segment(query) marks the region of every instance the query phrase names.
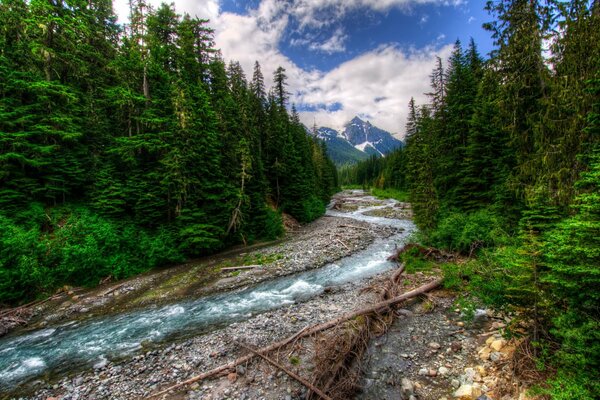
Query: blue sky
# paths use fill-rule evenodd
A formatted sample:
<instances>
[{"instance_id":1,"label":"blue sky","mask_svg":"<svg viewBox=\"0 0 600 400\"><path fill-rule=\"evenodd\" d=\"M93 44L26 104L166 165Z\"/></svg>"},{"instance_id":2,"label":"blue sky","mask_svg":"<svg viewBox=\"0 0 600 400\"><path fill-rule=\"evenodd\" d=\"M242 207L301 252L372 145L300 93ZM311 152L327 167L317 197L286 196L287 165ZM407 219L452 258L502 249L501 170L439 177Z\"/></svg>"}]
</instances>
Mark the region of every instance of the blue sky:
<instances>
[{"instance_id":1,"label":"blue sky","mask_svg":"<svg viewBox=\"0 0 600 400\"><path fill-rule=\"evenodd\" d=\"M437 55L447 60L456 38L467 44L472 36L484 56L493 48L490 35L480 27L489 19L482 0L175 0L176 10L209 19L215 30L216 43L226 60L238 60L250 77L255 59L260 62L268 83L274 70L281 64L287 70L292 100L300 111L302 122L340 128L356 114L383 128L402 136L407 112L407 105L411 95L420 103L427 101L423 93L428 90L430 73ZM115 7L122 22L126 22L127 14L126 0L116 0ZM148 0L152 4L159 4L160 0Z\"/></svg>"}]
</instances>

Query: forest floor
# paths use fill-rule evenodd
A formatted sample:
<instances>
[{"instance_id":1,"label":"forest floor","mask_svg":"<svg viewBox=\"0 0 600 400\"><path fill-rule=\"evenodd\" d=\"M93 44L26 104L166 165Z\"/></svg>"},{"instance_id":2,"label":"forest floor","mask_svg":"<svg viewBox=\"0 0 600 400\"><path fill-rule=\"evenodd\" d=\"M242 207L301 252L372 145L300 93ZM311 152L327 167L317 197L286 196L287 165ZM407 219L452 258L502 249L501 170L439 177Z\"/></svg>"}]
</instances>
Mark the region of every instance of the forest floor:
<instances>
[{"instance_id":1,"label":"forest floor","mask_svg":"<svg viewBox=\"0 0 600 400\"><path fill-rule=\"evenodd\" d=\"M455 304L456 294L443 290L438 290L403 304L404 313L399 315L386 333L371 340L365 353L358 362L360 375L357 399L476 399L485 392L493 400L520 398L495 389L510 385L508 361L511 348L499 335L504 323L488 312L481 309L470 322ZM119 313L131 308L240 288L273 278L319 267L365 248L376 239L392 235L395 229L342 218L326 216L293 232L284 241L251 249L235 249L222 255L151 273L122 282L108 284L90 291L78 292L37 307L27 329L38 328L60 321L93 317L102 314ZM104 399L138 399L228 362L246 353L240 342L258 348L292 335L306 326L324 322L377 301L374 293L365 289L388 279L395 271L389 271L372 278L327 289L320 296L261 314L212 332L150 349L126 359L107 361L101 365L51 380L38 380L16 397L49 400ZM255 358L219 377L191 384L159 398L178 399L242 399L289 400L306 398L307 389L281 370ZM301 339L271 355L282 365L309 379L315 369L315 345L325 334ZM439 271L429 271L402 275L402 293L434 280ZM411 213L406 206L390 210L388 215L379 209L377 216L406 218ZM258 265L246 270L221 271L221 268ZM371 197L362 199L355 193L356 201L378 202ZM338 199L350 196L344 192ZM350 205L344 212L356 209Z\"/></svg>"}]
</instances>

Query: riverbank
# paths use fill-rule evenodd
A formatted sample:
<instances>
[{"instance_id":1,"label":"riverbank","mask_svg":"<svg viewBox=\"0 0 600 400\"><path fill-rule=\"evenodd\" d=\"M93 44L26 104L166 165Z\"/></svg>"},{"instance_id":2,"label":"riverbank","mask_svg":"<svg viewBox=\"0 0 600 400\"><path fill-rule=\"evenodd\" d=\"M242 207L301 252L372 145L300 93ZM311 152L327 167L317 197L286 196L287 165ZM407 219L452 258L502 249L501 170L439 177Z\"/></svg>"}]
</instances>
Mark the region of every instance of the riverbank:
<instances>
[{"instance_id":1,"label":"riverbank","mask_svg":"<svg viewBox=\"0 0 600 400\"><path fill-rule=\"evenodd\" d=\"M86 399L139 399L246 354L243 344L258 348L292 335L307 326L330 320L349 311L361 308L378 300L371 288L388 279L395 271L387 269L367 279L352 279L318 289L316 297L285 301L283 305L201 333L178 337L170 341L146 342L132 355L121 357L99 357L93 365L67 373L52 371L14 392L14 398L75 400ZM455 294L439 290L406 303L402 313L384 336L371 340L366 354L360 362L361 385L357 398L438 400L452 397L460 390L470 390L469 398L478 393L490 392L497 377L483 373L502 366L507 357L488 348L486 360L481 360L477 351L489 337L500 340L498 328L486 313L479 313L474 323L465 322L463 312L455 306ZM248 287L267 286L282 276L305 276L288 287L299 293L315 291L308 275L297 275L300 271L321 270L317 267L339 260L341 269L352 266L339 259L351 254L356 257L391 235L406 240L394 218L410 210L405 204L381 201L357 192L346 192L335 197L330 214L290 235L287 241L243 254L211 261L222 267L257 260L269 260L259 267L227 273L197 293L245 293ZM219 377L186 386L163 397L170 399L243 399L289 400L305 398L306 388L281 371L258 360L253 360ZM144 278L156 283L157 287L144 290L143 279L138 290L146 295L133 297L144 301L133 302L130 311L149 306L145 302L161 302L165 293L184 301L186 292L194 293L187 279L175 278L192 275L193 263L172 276L170 280L160 280L162 272ZM296 341L270 357L302 376L310 377L315 367L316 344L323 336L318 335ZM403 293L437 278L438 270L403 275L401 283ZM123 284L107 295L118 305L119 291L128 289ZM168 310L179 313L190 306L173 304ZM266 288L255 294L273 296ZM354 263L368 263L368 258L358 258ZM383 260L394 248L385 247ZM179 282L186 289L177 291ZM290 289L276 292L278 297Z\"/></svg>"},{"instance_id":2,"label":"riverbank","mask_svg":"<svg viewBox=\"0 0 600 400\"><path fill-rule=\"evenodd\" d=\"M130 279L105 284L90 290L66 288L57 298L28 309L23 317L28 322L22 325L5 322L4 329L0 329L0 337L16 327L21 331L38 329L64 321L90 318L95 316L116 314L137 308L170 303L187 298L204 296L223 291L236 289L274 278L317 268L364 249L377 238L388 237L395 231L391 228L355 221L349 226L347 219L325 216L292 232L288 232L283 240L254 246L236 248L220 254L166 269L152 271ZM248 264L257 266L251 270L235 270L224 272L220 268L230 268Z\"/></svg>"},{"instance_id":3,"label":"riverbank","mask_svg":"<svg viewBox=\"0 0 600 400\"><path fill-rule=\"evenodd\" d=\"M377 239L386 238L403 230L396 227L373 224L363 221L335 216L326 216L289 235L286 241L250 252L217 258L200 263L192 263L132 279L86 292L73 294L70 299L51 302L38 307L29 329L8 336L7 340L29 330L45 328L45 332L51 332L52 328L67 323L84 324L87 319L93 322L96 318L122 314L140 308L169 304L179 300L238 290L283 276L317 268L363 250ZM52 390L59 390L61 396L69 398L69 383L52 372L43 380L34 381L27 389L22 388L13 393L41 389L51 382ZM255 260L266 261L255 268L224 273L219 271L222 267L229 268ZM210 284L202 285L204 277L197 275L211 267L217 276ZM366 197L363 205L378 207L385 203ZM136 388L132 388L131 398L138 396L140 385L136 383ZM154 379L149 378L148 389L157 384ZM355 192L358 202L363 196ZM151 346L153 351L162 351L155 348L161 346ZM40 398L53 396L44 393ZM114 398L112 392L105 398ZM95 366L102 367L102 360ZM26 364L18 368L27 368ZM152 354L147 350L144 354ZM75 383L81 383L79 378Z\"/></svg>"}]
</instances>

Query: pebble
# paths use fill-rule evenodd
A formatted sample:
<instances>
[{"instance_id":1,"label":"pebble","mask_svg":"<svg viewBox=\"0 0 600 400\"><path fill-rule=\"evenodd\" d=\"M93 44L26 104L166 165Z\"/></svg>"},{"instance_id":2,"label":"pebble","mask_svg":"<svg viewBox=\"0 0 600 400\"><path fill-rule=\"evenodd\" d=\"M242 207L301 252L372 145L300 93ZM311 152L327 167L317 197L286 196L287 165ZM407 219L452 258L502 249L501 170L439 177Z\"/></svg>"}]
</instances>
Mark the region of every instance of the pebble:
<instances>
[{"instance_id":1,"label":"pebble","mask_svg":"<svg viewBox=\"0 0 600 400\"><path fill-rule=\"evenodd\" d=\"M440 349L441 345L439 343L435 342L430 342L428 346L433 349L436 350Z\"/></svg>"},{"instance_id":2,"label":"pebble","mask_svg":"<svg viewBox=\"0 0 600 400\"><path fill-rule=\"evenodd\" d=\"M426 368L422 368L418 371L418 375L424 376L428 375L428 369Z\"/></svg>"},{"instance_id":3,"label":"pebble","mask_svg":"<svg viewBox=\"0 0 600 400\"><path fill-rule=\"evenodd\" d=\"M445 367L439 367L438 371L439 375L444 376L448 375L449 373L449 369Z\"/></svg>"}]
</instances>

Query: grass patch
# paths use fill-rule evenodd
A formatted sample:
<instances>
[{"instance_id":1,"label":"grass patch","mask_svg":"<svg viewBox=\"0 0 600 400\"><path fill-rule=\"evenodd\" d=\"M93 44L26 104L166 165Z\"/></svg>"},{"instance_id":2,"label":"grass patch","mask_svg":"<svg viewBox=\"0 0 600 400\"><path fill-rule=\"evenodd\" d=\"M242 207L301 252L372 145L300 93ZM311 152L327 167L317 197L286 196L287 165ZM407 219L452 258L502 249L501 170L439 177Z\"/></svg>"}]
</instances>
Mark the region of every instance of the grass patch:
<instances>
[{"instance_id":1,"label":"grass patch","mask_svg":"<svg viewBox=\"0 0 600 400\"><path fill-rule=\"evenodd\" d=\"M242 266L253 265L264 265L269 264L284 258L282 254L277 253L267 254L258 253L254 254L247 254L243 256L237 257L232 260L228 260L221 263L217 266L217 269L236 267Z\"/></svg>"},{"instance_id":2,"label":"grass patch","mask_svg":"<svg viewBox=\"0 0 600 400\"><path fill-rule=\"evenodd\" d=\"M300 359L298 356L290 356L289 359L290 364L295 365L293 366L299 365L301 360Z\"/></svg>"},{"instance_id":3,"label":"grass patch","mask_svg":"<svg viewBox=\"0 0 600 400\"><path fill-rule=\"evenodd\" d=\"M361 185L356 184L352 184L350 185L342 185L341 189L344 190L366 190L364 189L366 188Z\"/></svg>"},{"instance_id":4,"label":"grass patch","mask_svg":"<svg viewBox=\"0 0 600 400\"><path fill-rule=\"evenodd\" d=\"M370 193L374 196L381 199L386 199L391 198L396 200L400 202L408 202L408 192L390 188L385 189L371 188Z\"/></svg>"}]
</instances>

